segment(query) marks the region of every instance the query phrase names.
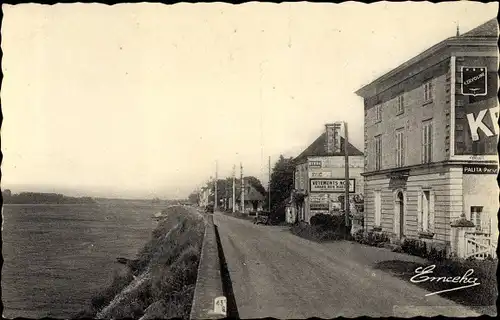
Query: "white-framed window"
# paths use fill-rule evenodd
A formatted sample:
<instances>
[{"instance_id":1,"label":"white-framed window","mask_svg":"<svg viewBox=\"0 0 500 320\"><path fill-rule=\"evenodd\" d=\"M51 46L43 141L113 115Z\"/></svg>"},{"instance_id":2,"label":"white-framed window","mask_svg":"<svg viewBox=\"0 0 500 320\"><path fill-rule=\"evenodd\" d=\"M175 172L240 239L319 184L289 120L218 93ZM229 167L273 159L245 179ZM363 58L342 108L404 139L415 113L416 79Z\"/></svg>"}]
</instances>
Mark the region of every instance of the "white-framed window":
<instances>
[{"instance_id":1,"label":"white-framed window","mask_svg":"<svg viewBox=\"0 0 500 320\"><path fill-rule=\"evenodd\" d=\"M381 135L379 135L374 137L375 153L375 170L379 170L381 169L382 157L382 146Z\"/></svg>"},{"instance_id":2,"label":"white-framed window","mask_svg":"<svg viewBox=\"0 0 500 320\"><path fill-rule=\"evenodd\" d=\"M374 107L375 111L375 122L379 122L382 121L382 108L381 104L379 104Z\"/></svg>"},{"instance_id":3,"label":"white-framed window","mask_svg":"<svg viewBox=\"0 0 500 320\"><path fill-rule=\"evenodd\" d=\"M405 107L404 92L397 97L397 114L401 114L404 113Z\"/></svg>"},{"instance_id":4,"label":"white-framed window","mask_svg":"<svg viewBox=\"0 0 500 320\"><path fill-rule=\"evenodd\" d=\"M405 162L405 143L404 130L399 128L396 132L396 167L400 167L404 166Z\"/></svg>"},{"instance_id":5,"label":"white-framed window","mask_svg":"<svg viewBox=\"0 0 500 320\"><path fill-rule=\"evenodd\" d=\"M381 226L381 192L379 191L374 191L374 205L375 209L374 224L376 226Z\"/></svg>"},{"instance_id":6,"label":"white-framed window","mask_svg":"<svg viewBox=\"0 0 500 320\"><path fill-rule=\"evenodd\" d=\"M482 219L483 207L481 206L471 206L470 211L470 212L471 221L474 223L476 231L485 231L487 230L483 230L483 223Z\"/></svg>"},{"instance_id":7,"label":"white-framed window","mask_svg":"<svg viewBox=\"0 0 500 320\"><path fill-rule=\"evenodd\" d=\"M424 120L422 127L422 163L428 163L432 162L432 142L433 134L432 119L429 120L425 121Z\"/></svg>"},{"instance_id":8,"label":"white-framed window","mask_svg":"<svg viewBox=\"0 0 500 320\"><path fill-rule=\"evenodd\" d=\"M427 81L429 82L424 83L424 102L428 102L432 101L433 97L433 87L432 80Z\"/></svg>"},{"instance_id":9,"label":"white-framed window","mask_svg":"<svg viewBox=\"0 0 500 320\"><path fill-rule=\"evenodd\" d=\"M433 190L423 190L419 192L418 199L418 230L425 232L434 232L434 199L435 195Z\"/></svg>"}]
</instances>

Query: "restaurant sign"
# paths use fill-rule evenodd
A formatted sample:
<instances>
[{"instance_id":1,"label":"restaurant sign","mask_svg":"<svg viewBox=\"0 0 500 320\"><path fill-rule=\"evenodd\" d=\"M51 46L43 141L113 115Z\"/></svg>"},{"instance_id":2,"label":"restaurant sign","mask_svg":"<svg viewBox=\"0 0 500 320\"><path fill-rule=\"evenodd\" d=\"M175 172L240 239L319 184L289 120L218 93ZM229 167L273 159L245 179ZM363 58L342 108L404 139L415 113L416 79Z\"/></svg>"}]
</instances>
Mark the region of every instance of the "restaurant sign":
<instances>
[{"instance_id":1,"label":"restaurant sign","mask_svg":"<svg viewBox=\"0 0 500 320\"><path fill-rule=\"evenodd\" d=\"M487 67L462 67L462 95L482 96L487 94Z\"/></svg>"},{"instance_id":2,"label":"restaurant sign","mask_svg":"<svg viewBox=\"0 0 500 320\"><path fill-rule=\"evenodd\" d=\"M310 192L345 192L345 179L310 179ZM355 179L349 179L349 192L354 193L355 191Z\"/></svg>"},{"instance_id":3,"label":"restaurant sign","mask_svg":"<svg viewBox=\"0 0 500 320\"><path fill-rule=\"evenodd\" d=\"M463 168L463 174L497 174L498 172L498 166L496 165L487 165L475 164L472 164L468 165L464 165Z\"/></svg>"}]
</instances>

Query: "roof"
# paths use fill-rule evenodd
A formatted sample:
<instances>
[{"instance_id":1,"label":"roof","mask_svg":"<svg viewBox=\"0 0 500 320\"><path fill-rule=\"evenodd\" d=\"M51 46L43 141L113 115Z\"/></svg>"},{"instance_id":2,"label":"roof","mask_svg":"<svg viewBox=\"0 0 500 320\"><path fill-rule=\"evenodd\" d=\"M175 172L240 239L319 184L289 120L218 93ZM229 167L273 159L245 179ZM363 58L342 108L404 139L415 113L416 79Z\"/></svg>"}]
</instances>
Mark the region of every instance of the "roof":
<instances>
[{"instance_id":1,"label":"roof","mask_svg":"<svg viewBox=\"0 0 500 320\"><path fill-rule=\"evenodd\" d=\"M459 36L459 37L463 38L474 37L489 37L498 38L498 22L496 18L494 18L473 29L468 32L464 34Z\"/></svg>"},{"instance_id":2,"label":"roof","mask_svg":"<svg viewBox=\"0 0 500 320\"><path fill-rule=\"evenodd\" d=\"M355 93L362 97L370 96L370 92L372 92L375 84L380 83L386 80L417 63L430 57L435 56L437 52L451 45L463 45L464 41L475 40L485 40L494 43L496 47L498 38L498 21L494 18L486 22L462 35L448 38L438 43L421 53L381 76L375 80L359 89Z\"/></svg>"},{"instance_id":3,"label":"roof","mask_svg":"<svg viewBox=\"0 0 500 320\"><path fill-rule=\"evenodd\" d=\"M245 180L245 192L244 197L245 201L263 201L265 200L265 196L256 189L252 184L248 183L247 184ZM236 185L236 201L240 201L241 193L241 186ZM250 191L248 191L247 187L250 187Z\"/></svg>"},{"instance_id":4,"label":"roof","mask_svg":"<svg viewBox=\"0 0 500 320\"><path fill-rule=\"evenodd\" d=\"M340 152L335 153L331 154L328 154L325 149L326 141L327 137L326 132L324 132L298 156L292 161L297 164L305 161L308 157L313 156L344 156L344 149ZM363 156L363 152L362 152L350 143L348 143L347 150L349 156ZM340 142L343 147L345 139L340 137Z\"/></svg>"}]
</instances>

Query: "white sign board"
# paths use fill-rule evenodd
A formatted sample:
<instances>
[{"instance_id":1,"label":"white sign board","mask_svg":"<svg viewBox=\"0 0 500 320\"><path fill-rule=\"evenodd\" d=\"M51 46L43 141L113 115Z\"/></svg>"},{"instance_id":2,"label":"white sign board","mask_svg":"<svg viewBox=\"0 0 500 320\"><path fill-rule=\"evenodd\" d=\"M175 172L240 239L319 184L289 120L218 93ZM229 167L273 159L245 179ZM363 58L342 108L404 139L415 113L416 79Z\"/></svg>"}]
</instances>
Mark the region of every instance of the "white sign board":
<instances>
[{"instance_id":1,"label":"white sign board","mask_svg":"<svg viewBox=\"0 0 500 320\"><path fill-rule=\"evenodd\" d=\"M309 199L310 202L313 203L328 203L328 194L310 194Z\"/></svg>"},{"instance_id":2,"label":"white sign board","mask_svg":"<svg viewBox=\"0 0 500 320\"><path fill-rule=\"evenodd\" d=\"M309 160L308 162L308 166L310 167L317 168L321 168L322 166L322 161L320 160Z\"/></svg>"},{"instance_id":3,"label":"white sign board","mask_svg":"<svg viewBox=\"0 0 500 320\"><path fill-rule=\"evenodd\" d=\"M345 192L345 179L310 179L310 192L319 192L323 193L328 192ZM354 193L355 191L355 179L349 179L349 192Z\"/></svg>"},{"instance_id":4,"label":"white sign board","mask_svg":"<svg viewBox=\"0 0 500 320\"><path fill-rule=\"evenodd\" d=\"M332 176L332 172L330 171L321 171L313 172L315 171L310 171L309 174L309 178L331 178Z\"/></svg>"}]
</instances>

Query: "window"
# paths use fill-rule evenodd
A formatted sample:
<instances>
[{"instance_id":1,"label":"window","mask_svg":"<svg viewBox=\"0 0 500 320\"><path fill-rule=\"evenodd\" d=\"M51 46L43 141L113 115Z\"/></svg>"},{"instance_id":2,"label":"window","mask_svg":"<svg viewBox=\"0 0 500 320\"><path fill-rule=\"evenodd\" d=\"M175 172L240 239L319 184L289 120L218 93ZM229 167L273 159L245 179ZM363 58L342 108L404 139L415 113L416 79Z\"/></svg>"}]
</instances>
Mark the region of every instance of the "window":
<instances>
[{"instance_id":1,"label":"window","mask_svg":"<svg viewBox=\"0 0 500 320\"><path fill-rule=\"evenodd\" d=\"M433 135L432 128L432 120L428 120L428 121L423 122L422 131L422 163L430 163L432 160L432 133Z\"/></svg>"},{"instance_id":2,"label":"window","mask_svg":"<svg viewBox=\"0 0 500 320\"><path fill-rule=\"evenodd\" d=\"M374 139L375 143L375 170L379 170L381 169L382 155L382 146L381 137L379 134L377 137L376 135Z\"/></svg>"},{"instance_id":3,"label":"window","mask_svg":"<svg viewBox=\"0 0 500 320\"><path fill-rule=\"evenodd\" d=\"M375 211L374 222L375 226L380 226L381 224L381 195L380 191L375 191L374 194L374 201Z\"/></svg>"},{"instance_id":4,"label":"window","mask_svg":"<svg viewBox=\"0 0 500 320\"><path fill-rule=\"evenodd\" d=\"M375 106L375 120L376 122L380 122L382 119L382 111L381 106L380 104Z\"/></svg>"},{"instance_id":5,"label":"window","mask_svg":"<svg viewBox=\"0 0 500 320\"><path fill-rule=\"evenodd\" d=\"M472 154L475 155L484 155L486 152L486 142L483 138L483 140L473 141L472 144Z\"/></svg>"},{"instance_id":6,"label":"window","mask_svg":"<svg viewBox=\"0 0 500 320\"><path fill-rule=\"evenodd\" d=\"M419 193L418 202L418 227L419 231L428 232L433 232L434 212L434 192L431 190L425 190Z\"/></svg>"},{"instance_id":7,"label":"window","mask_svg":"<svg viewBox=\"0 0 500 320\"><path fill-rule=\"evenodd\" d=\"M303 170L302 166L300 166L299 169L299 189L303 190L304 188Z\"/></svg>"},{"instance_id":8,"label":"window","mask_svg":"<svg viewBox=\"0 0 500 320\"><path fill-rule=\"evenodd\" d=\"M429 81L424 84L424 102L428 102L432 101L433 97L433 90L432 81Z\"/></svg>"},{"instance_id":9,"label":"window","mask_svg":"<svg viewBox=\"0 0 500 320\"><path fill-rule=\"evenodd\" d=\"M404 156L405 152L404 147L404 131L400 128L396 133L396 167L400 167L404 166Z\"/></svg>"},{"instance_id":10,"label":"window","mask_svg":"<svg viewBox=\"0 0 500 320\"><path fill-rule=\"evenodd\" d=\"M397 114L400 114L404 113L405 106L404 103L404 94L402 94L397 97Z\"/></svg>"},{"instance_id":11,"label":"window","mask_svg":"<svg viewBox=\"0 0 500 320\"><path fill-rule=\"evenodd\" d=\"M471 220L474 224L477 231L483 231L482 219L482 215L483 207L481 206L472 206L471 209Z\"/></svg>"}]
</instances>

